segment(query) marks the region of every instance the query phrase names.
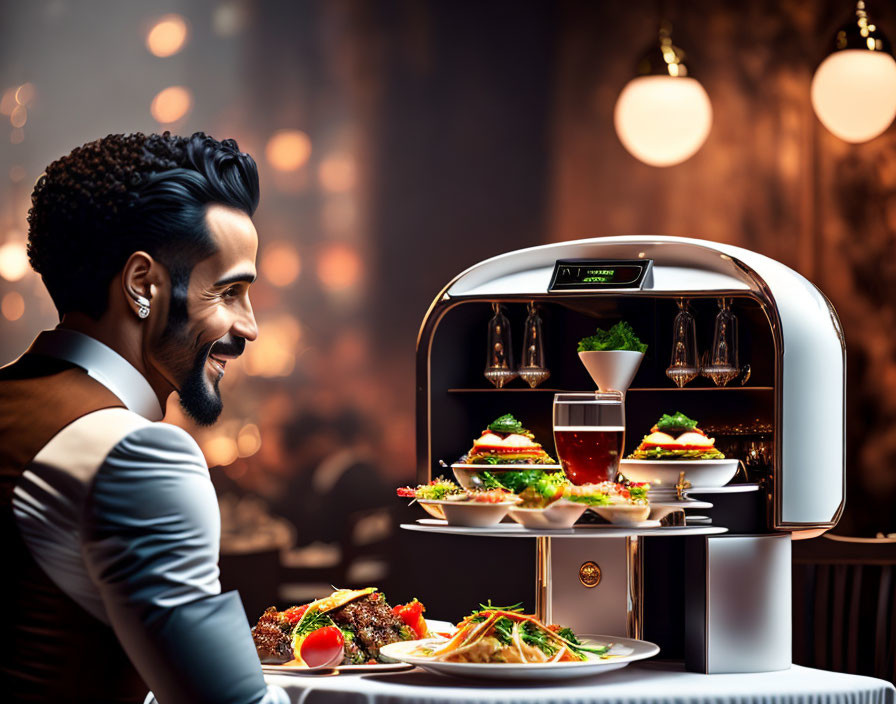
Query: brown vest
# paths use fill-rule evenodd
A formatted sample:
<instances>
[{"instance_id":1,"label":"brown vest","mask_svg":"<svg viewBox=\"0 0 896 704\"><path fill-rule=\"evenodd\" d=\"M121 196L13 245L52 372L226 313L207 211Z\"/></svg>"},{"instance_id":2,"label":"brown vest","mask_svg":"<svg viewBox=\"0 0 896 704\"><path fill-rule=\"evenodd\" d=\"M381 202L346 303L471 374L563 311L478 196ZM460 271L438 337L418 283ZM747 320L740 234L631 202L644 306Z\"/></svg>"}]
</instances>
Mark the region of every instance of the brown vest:
<instances>
[{"instance_id":1,"label":"brown vest","mask_svg":"<svg viewBox=\"0 0 896 704\"><path fill-rule=\"evenodd\" d=\"M83 416L99 409L124 406L114 394L78 367L60 360L29 354L0 370L0 560L3 576L0 581L0 695L4 702L34 702L82 704L141 703L148 691L122 649L112 629L91 615L64 593L34 561L18 530L12 508L13 490L29 463L61 429Z\"/></svg>"}]
</instances>

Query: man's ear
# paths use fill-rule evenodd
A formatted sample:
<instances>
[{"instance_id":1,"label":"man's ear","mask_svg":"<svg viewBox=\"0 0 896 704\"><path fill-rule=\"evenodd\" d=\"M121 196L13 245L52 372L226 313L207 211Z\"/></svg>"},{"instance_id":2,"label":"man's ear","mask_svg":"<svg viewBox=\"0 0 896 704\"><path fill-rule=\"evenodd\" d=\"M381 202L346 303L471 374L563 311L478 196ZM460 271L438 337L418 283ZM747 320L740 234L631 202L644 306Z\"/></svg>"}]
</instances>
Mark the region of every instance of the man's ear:
<instances>
[{"instance_id":1,"label":"man's ear","mask_svg":"<svg viewBox=\"0 0 896 704\"><path fill-rule=\"evenodd\" d=\"M150 255L143 251L137 251L130 255L122 270L121 283L123 292L128 306L139 312L141 306L149 306L155 293L156 288L160 282L160 271L161 265Z\"/></svg>"}]
</instances>

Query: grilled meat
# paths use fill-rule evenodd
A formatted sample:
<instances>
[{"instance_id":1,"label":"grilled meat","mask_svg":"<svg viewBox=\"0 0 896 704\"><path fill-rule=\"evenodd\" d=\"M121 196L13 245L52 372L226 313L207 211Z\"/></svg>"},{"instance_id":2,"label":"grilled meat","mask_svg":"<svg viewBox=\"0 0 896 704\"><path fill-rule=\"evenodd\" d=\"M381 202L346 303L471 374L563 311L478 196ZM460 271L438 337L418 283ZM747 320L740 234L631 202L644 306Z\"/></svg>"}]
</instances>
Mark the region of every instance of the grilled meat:
<instances>
[{"instance_id":1,"label":"grilled meat","mask_svg":"<svg viewBox=\"0 0 896 704\"><path fill-rule=\"evenodd\" d=\"M331 619L341 628L350 630L356 634L355 643L369 655L371 659L379 660L379 651L382 646L395 642L413 639L413 635L400 619L394 615L382 594L374 593L351 602L342 607L330 612Z\"/></svg>"},{"instance_id":2,"label":"grilled meat","mask_svg":"<svg viewBox=\"0 0 896 704\"><path fill-rule=\"evenodd\" d=\"M257 624L252 630L252 634L260 661L264 663L280 664L293 659L292 644L289 634L290 625L285 617L273 607L269 607L260 618Z\"/></svg>"}]
</instances>

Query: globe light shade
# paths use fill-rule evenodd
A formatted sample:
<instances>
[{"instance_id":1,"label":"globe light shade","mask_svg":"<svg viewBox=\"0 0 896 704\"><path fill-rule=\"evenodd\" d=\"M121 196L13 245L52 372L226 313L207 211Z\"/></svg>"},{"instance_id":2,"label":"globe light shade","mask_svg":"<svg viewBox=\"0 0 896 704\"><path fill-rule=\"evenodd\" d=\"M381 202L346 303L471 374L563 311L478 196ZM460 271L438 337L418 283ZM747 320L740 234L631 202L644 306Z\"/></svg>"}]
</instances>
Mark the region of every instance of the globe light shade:
<instances>
[{"instance_id":1,"label":"globe light shade","mask_svg":"<svg viewBox=\"0 0 896 704\"><path fill-rule=\"evenodd\" d=\"M862 49L847 49L832 53L819 66L814 75L811 86L811 101L817 117L830 132L844 141L858 143L873 139L885 131L896 117L896 60L887 52Z\"/></svg>"},{"instance_id":2,"label":"globe light shade","mask_svg":"<svg viewBox=\"0 0 896 704\"><path fill-rule=\"evenodd\" d=\"M633 156L652 166L670 166L685 161L700 149L710 132L712 121L712 106L706 91L698 81L692 77L649 75L635 78L624 87L615 105L614 116L615 129L621 142Z\"/></svg>"}]
</instances>

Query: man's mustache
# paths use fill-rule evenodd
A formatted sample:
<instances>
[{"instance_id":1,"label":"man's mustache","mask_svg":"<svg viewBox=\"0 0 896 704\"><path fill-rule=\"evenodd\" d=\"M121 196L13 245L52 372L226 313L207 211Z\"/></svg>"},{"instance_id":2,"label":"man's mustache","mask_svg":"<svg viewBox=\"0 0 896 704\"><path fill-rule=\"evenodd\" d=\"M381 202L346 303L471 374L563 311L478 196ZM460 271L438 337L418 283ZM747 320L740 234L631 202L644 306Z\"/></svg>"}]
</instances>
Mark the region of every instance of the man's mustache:
<instances>
[{"instance_id":1,"label":"man's mustache","mask_svg":"<svg viewBox=\"0 0 896 704\"><path fill-rule=\"evenodd\" d=\"M215 342L210 349L209 354L217 354L229 357L236 357L241 355L244 351L246 344L246 339L241 337L233 337L229 335Z\"/></svg>"}]
</instances>

